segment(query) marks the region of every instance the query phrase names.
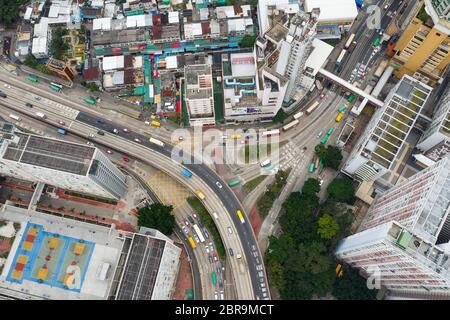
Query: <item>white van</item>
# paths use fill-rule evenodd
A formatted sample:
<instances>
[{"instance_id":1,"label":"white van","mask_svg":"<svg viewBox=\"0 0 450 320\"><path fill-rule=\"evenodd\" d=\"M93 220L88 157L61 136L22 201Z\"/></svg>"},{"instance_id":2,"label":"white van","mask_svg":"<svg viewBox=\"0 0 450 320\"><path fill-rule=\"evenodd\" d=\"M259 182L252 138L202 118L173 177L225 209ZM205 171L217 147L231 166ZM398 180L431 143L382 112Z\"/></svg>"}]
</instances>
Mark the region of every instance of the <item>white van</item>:
<instances>
[{"instance_id":1,"label":"white van","mask_svg":"<svg viewBox=\"0 0 450 320\"><path fill-rule=\"evenodd\" d=\"M220 219L219 218L216 212L213 212L213 215L216 220Z\"/></svg>"}]
</instances>

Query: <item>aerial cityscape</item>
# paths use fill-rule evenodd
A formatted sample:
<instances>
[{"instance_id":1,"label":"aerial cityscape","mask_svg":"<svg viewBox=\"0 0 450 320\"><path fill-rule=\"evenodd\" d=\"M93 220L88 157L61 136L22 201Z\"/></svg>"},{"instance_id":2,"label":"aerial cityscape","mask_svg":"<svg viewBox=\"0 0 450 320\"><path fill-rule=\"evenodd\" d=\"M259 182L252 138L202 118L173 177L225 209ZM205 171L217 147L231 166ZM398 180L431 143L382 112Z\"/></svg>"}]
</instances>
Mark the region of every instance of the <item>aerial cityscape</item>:
<instances>
[{"instance_id":1,"label":"aerial cityscape","mask_svg":"<svg viewBox=\"0 0 450 320\"><path fill-rule=\"evenodd\" d=\"M0 300L174 300L181 303L187 300L260 300L259 314L265 314L276 300L450 300L450 0L0 0ZM193 314L183 306L180 314Z\"/></svg>"}]
</instances>

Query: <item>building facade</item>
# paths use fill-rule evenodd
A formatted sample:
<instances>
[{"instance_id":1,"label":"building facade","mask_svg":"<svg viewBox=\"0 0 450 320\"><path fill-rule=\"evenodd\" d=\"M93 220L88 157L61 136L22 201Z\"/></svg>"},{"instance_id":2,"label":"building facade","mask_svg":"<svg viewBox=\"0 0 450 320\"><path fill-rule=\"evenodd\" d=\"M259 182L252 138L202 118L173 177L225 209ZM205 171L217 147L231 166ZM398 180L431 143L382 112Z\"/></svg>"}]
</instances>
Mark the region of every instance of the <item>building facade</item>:
<instances>
[{"instance_id":1,"label":"building facade","mask_svg":"<svg viewBox=\"0 0 450 320\"><path fill-rule=\"evenodd\" d=\"M396 45L395 49L396 53L392 60L393 64L397 69L395 74L399 79L405 74L412 76L431 86L435 86L440 80L450 61L450 21L449 17L450 5L449 1L433 0L425 0L425 5L417 13L405 30Z\"/></svg>"},{"instance_id":2,"label":"building facade","mask_svg":"<svg viewBox=\"0 0 450 320\"><path fill-rule=\"evenodd\" d=\"M342 172L358 180L368 181L372 181L377 179L388 172L392 167L406 139L414 125L422 108L425 104L432 90L432 88L405 74L400 82L393 88L387 97L383 107L377 110L365 130L365 134L361 136L354 148L343 168Z\"/></svg>"},{"instance_id":3,"label":"building facade","mask_svg":"<svg viewBox=\"0 0 450 320\"><path fill-rule=\"evenodd\" d=\"M416 155L416 160L424 162L433 163L441 159L450 152L450 84L448 84L446 90L446 91L439 101L431 123L419 141L416 147L424 153L422 155L427 159L418 158Z\"/></svg>"},{"instance_id":4,"label":"building facade","mask_svg":"<svg viewBox=\"0 0 450 320\"><path fill-rule=\"evenodd\" d=\"M0 123L1 144L0 149L0 173L5 175L12 176L25 180L41 182L65 189L110 198L120 199L126 193L126 177L101 151L94 147L23 133L16 130L13 125L6 123Z\"/></svg>"}]
</instances>

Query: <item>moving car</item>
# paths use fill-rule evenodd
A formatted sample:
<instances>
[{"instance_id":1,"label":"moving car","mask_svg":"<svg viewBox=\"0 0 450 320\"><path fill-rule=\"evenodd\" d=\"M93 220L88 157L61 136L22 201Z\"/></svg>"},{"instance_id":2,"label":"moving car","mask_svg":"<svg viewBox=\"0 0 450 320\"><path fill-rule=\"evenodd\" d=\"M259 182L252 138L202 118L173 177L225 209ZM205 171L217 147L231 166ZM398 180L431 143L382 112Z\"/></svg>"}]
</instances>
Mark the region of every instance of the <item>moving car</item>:
<instances>
[{"instance_id":1,"label":"moving car","mask_svg":"<svg viewBox=\"0 0 450 320\"><path fill-rule=\"evenodd\" d=\"M61 120L59 120L58 123L60 125L65 125L65 122Z\"/></svg>"},{"instance_id":2,"label":"moving car","mask_svg":"<svg viewBox=\"0 0 450 320\"><path fill-rule=\"evenodd\" d=\"M217 184L215 185L221 189L223 187L219 181L218 181L215 183Z\"/></svg>"},{"instance_id":3,"label":"moving car","mask_svg":"<svg viewBox=\"0 0 450 320\"><path fill-rule=\"evenodd\" d=\"M129 131L129 129L128 128L124 128L122 129L124 133L125 132L128 133Z\"/></svg>"},{"instance_id":4,"label":"moving car","mask_svg":"<svg viewBox=\"0 0 450 320\"><path fill-rule=\"evenodd\" d=\"M110 154L114 153L110 150L105 151L109 154Z\"/></svg>"},{"instance_id":5,"label":"moving car","mask_svg":"<svg viewBox=\"0 0 450 320\"><path fill-rule=\"evenodd\" d=\"M25 105L30 108L34 107L33 106L32 104L27 102Z\"/></svg>"},{"instance_id":6,"label":"moving car","mask_svg":"<svg viewBox=\"0 0 450 320\"><path fill-rule=\"evenodd\" d=\"M134 141L138 143L142 143L142 142L139 138L135 138Z\"/></svg>"},{"instance_id":7,"label":"moving car","mask_svg":"<svg viewBox=\"0 0 450 320\"><path fill-rule=\"evenodd\" d=\"M129 162L131 160L127 157L122 157L122 160L126 162Z\"/></svg>"}]
</instances>

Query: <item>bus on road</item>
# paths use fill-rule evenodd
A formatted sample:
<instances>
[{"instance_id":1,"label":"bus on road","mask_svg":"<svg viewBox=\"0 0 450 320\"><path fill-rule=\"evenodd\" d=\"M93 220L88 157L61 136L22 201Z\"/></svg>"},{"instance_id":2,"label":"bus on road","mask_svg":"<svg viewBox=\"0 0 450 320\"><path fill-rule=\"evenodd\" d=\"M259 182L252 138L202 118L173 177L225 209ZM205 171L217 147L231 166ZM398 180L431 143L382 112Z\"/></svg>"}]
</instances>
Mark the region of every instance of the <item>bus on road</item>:
<instances>
[{"instance_id":1,"label":"bus on road","mask_svg":"<svg viewBox=\"0 0 450 320\"><path fill-rule=\"evenodd\" d=\"M336 122L340 122L342 119L344 115L344 113L340 112L335 119Z\"/></svg>"},{"instance_id":2,"label":"bus on road","mask_svg":"<svg viewBox=\"0 0 450 320\"><path fill-rule=\"evenodd\" d=\"M343 112L347 109L347 105L345 104L343 105L336 110L339 112Z\"/></svg>"},{"instance_id":3,"label":"bus on road","mask_svg":"<svg viewBox=\"0 0 450 320\"><path fill-rule=\"evenodd\" d=\"M157 145L161 147L163 147L166 145L163 142L154 138L150 138L149 141L150 142Z\"/></svg>"},{"instance_id":4,"label":"bus on road","mask_svg":"<svg viewBox=\"0 0 450 320\"><path fill-rule=\"evenodd\" d=\"M201 243L204 243L205 242L205 238L204 238L203 234L197 224L195 224L194 223L193 228L199 239Z\"/></svg>"},{"instance_id":5,"label":"bus on road","mask_svg":"<svg viewBox=\"0 0 450 320\"><path fill-rule=\"evenodd\" d=\"M21 118L19 116L12 114L10 114L9 117L16 121L21 121Z\"/></svg>"},{"instance_id":6,"label":"bus on road","mask_svg":"<svg viewBox=\"0 0 450 320\"><path fill-rule=\"evenodd\" d=\"M195 249L196 248L196 244L192 237L190 236L189 235L188 240L189 244L191 245L192 249Z\"/></svg>"},{"instance_id":7,"label":"bus on road","mask_svg":"<svg viewBox=\"0 0 450 320\"><path fill-rule=\"evenodd\" d=\"M263 137L268 136L277 135L281 132L280 131L279 129L273 129L275 130L270 130L262 132L262 135Z\"/></svg>"},{"instance_id":8,"label":"bus on road","mask_svg":"<svg viewBox=\"0 0 450 320\"><path fill-rule=\"evenodd\" d=\"M28 80L32 82L37 83L38 81L38 79L34 76L31 75L27 77L27 81Z\"/></svg>"},{"instance_id":9,"label":"bus on road","mask_svg":"<svg viewBox=\"0 0 450 320\"><path fill-rule=\"evenodd\" d=\"M303 112L299 112L294 115L294 119L297 120L305 114Z\"/></svg>"},{"instance_id":10,"label":"bus on road","mask_svg":"<svg viewBox=\"0 0 450 320\"><path fill-rule=\"evenodd\" d=\"M85 102L91 105L96 105L96 104L95 100L94 100L90 98L87 98L83 100L85 101Z\"/></svg>"},{"instance_id":11,"label":"bus on road","mask_svg":"<svg viewBox=\"0 0 450 320\"><path fill-rule=\"evenodd\" d=\"M245 222L242 212L239 210L237 210L237 215L239 218L241 222L241 223L245 223Z\"/></svg>"},{"instance_id":12,"label":"bus on road","mask_svg":"<svg viewBox=\"0 0 450 320\"><path fill-rule=\"evenodd\" d=\"M240 184L241 180L237 179L238 180L234 180L228 183L229 188L230 187L233 187Z\"/></svg>"},{"instance_id":13,"label":"bus on road","mask_svg":"<svg viewBox=\"0 0 450 320\"><path fill-rule=\"evenodd\" d=\"M271 160L269 159L268 159L261 161L260 164L261 167L265 167L271 164Z\"/></svg>"},{"instance_id":14,"label":"bus on road","mask_svg":"<svg viewBox=\"0 0 450 320\"><path fill-rule=\"evenodd\" d=\"M352 43L353 39L354 39L355 35L356 34L352 33L345 44L344 48L347 49L349 48Z\"/></svg>"},{"instance_id":15,"label":"bus on road","mask_svg":"<svg viewBox=\"0 0 450 320\"><path fill-rule=\"evenodd\" d=\"M330 136L334 130L334 127L332 127L327 131L327 135Z\"/></svg>"},{"instance_id":16,"label":"bus on road","mask_svg":"<svg viewBox=\"0 0 450 320\"><path fill-rule=\"evenodd\" d=\"M306 114L308 115L312 113L319 105L319 103L320 102L316 101L306 110Z\"/></svg>"},{"instance_id":17,"label":"bus on road","mask_svg":"<svg viewBox=\"0 0 450 320\"><path fill-rule=\"evenodd\" d=\"M324 144L328 141L329 137L329 135L327 134L321 139L320 144Z\"/></svg>"},{"instance_id":18,"label":"bus on road","mask_svg":"<svg viewBox=\"0 0 450 320\"><path fill-rule=\"evenodd\" d=\"M355 96L354 94L350 94L350 95L347 99L348 102L352 102L354 100Z\"/></svg>"},{"instance_id":19,"label":"bus on road","mask_svg":"<svg viewBox=\"0 0 450 320\"><path fill-rule=\"evenodd\" d=\"M216 286L217 284L217 276L215 272L212 272L211 277L213 285Z\"/></svg>"},{"instance_id":20,"label":"bus on road","mask_svg":"<svg viewBox=\"0 0 450 320\"><path fill-rule=\"evenodd\" d=\"M54 82L51 82L50 84L52 89L56 91L58 91L62 90L62 85ZM57 90L55 89L58 88Z\"/></svg>"},{"instance_id":21,"label":"bus on road","mask_svg":"<svg viewBox=\"0 0 450 320\"><path fill-rule=\"evenodd\" d=\"M343 49L338 57L336 61L336 65L339 66L341 63L343 59L344 58L347 51L344 49Z\"/></svg>"},{"instance_id":22,"label":"bus on road","mask_svg":"<svg viewBox=\"0 0 450 320\"><path fill-rule=\"evenodd\" d=\"M286 125L282 127L283 131L286 131L297 125L299 122L299 120L295 120Z\"/></svg>"}]
</instances>

